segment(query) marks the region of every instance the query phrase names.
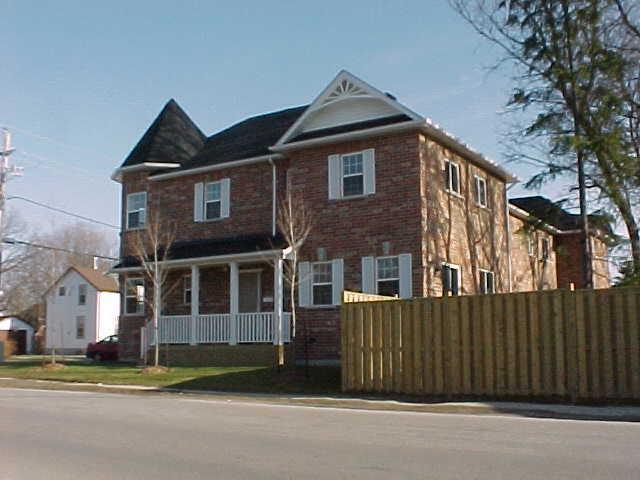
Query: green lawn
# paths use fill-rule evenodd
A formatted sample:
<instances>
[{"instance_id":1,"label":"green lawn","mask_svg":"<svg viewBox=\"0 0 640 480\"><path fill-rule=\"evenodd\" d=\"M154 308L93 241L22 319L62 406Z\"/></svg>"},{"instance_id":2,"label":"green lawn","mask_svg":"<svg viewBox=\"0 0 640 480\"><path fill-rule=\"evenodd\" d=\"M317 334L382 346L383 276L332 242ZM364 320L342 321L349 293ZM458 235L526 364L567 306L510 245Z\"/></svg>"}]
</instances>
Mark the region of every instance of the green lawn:
<instances>
[{"instance_id":1,"label":"green lawn","mask_svg":"<svg viewBox=\"0 0 640 480\"><path fill-rule=\"evenodd\" d=\"M171 367L168 373L153 375L144 375L140 373L141 369L131 364L119 363L95 363L76 358L65 360L67 368L55 372L41 368L42 358L32 357L16 357L0 365L0 377L111 384L155 386L199 390L215 390L233 392L279 393L337 393L340 389L340 372L338 367L311 367L308 380L302 368L288 369L280 372L268 367Z\"/></svg>"}]
</instances>

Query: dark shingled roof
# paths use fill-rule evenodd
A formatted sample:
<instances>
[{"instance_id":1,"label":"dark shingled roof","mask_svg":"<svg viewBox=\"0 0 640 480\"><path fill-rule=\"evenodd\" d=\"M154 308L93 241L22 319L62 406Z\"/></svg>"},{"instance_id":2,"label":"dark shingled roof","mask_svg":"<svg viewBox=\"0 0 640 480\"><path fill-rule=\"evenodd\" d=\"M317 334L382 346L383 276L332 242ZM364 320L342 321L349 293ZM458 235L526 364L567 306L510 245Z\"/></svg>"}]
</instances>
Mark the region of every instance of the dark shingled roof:
<instances>
[{"instance_id":1,"label":"dark shingled roof","mask_svg":"<svg viewBox=\"0 0 640 480\"><path fill-rule=\"evenodd\" d=\"M289 140L287 143L289 143L316 138L361 130L404 122L412 119L404 114L400 114L371 120L347 124L337 126L329 128L315 130L304 132Z\"/></svg>"},{"instance_id":2,"label":"dark shingled roof","mask_svg":"<svg viewBox=\"0 0 640 480\"><path fill-rule=\"evenodd\" d=\"M285 241L281 235L273 237L269 234L256 234L249 235L229 237L217 239L211 239L175 242L170 249L168 259L172 260L185 259L193 259L216 256L243 253L257 252L275 249L280 249L285 247ZM139 259L132 256L123 258L123 260L113 268L117 268L135 267L140 265Z\"/></svg>"},{"instance_id":3,"label":"dark shingled roof","mask_svg":"<svg viewBox=\"0 0 640 480\"><path fill-rule=\"evenodd\" d=\"M212 165L270 154L269 147L273 146L306 109L307 105L251 117L209 137L198 154L183 164L182 169L190 169L208 165Z\"/></svg>"},{"instance_id":4,"label":"dark shingled roof","mask_svg":"<svg viewBox=\"0 0 640 480\"><path fill-rule=\"evenodd\" d=\"M582 228L582 222L579 214L572 214L563 209L560 205L543 196L530 196L510 199L509 203L527 212L542 221L561 230L574 230ZM610 224L604 215L589 215L590 224L597 228L602 230L607 234L613 236Z\"/></svg>"},{"instance_id":5,"label":"dark shingled roof","mask_svg":"<svg viewBox=\"0 0 640 480\"><path fill-rule=\"evenodd\" d=\"M184 163L199 151L203 145L206 137L174 99L170 99L151 125L124 161L122 167L131 166L147 162L160 163Z\"/></svg>"}]
</instances>

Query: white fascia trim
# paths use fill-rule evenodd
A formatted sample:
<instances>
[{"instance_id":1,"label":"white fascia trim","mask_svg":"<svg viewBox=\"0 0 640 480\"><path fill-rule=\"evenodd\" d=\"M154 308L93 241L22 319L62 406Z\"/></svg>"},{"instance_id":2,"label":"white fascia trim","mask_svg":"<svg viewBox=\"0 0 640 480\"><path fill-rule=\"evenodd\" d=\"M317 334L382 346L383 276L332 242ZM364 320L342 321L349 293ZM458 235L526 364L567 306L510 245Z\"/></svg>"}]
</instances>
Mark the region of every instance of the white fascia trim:
<instances>
[{"instance_id":1,"label":"white fascia trim","mask_svg":"<svg viewBox=\"0 0 640 480\"><path fill-rule=\"evenodd\" d=\"M314 112L324 107L323 103L333 90L336 84L346 79L362 89L369 92L368 97L379 99L383 101L400 112L405 114L413 120L420 120L424 121L424 117L421 116L366 82L346 70L342 69L334 78L320 93L303 113L289 128L278 141L275 146L279 148L283 147L300 125Z\"/></svg>"},{"instance_id":2,"label":"white fascia trim","mask_svg":"<svg viewBox=\"0 0 640 480\"><path fill-rule=\"evenodd\" d=\"M508 183L514 183L519 182L518 178L496 163L475 150L465 143L451 134L447 132L434 123L428 118L425 123L423 123L422 127L425 134L441 142L451 148L459 154L467 159L493 173Z\"/></svg>"},{"instance_id":3,"label":"white fascia trim","mask_svg":"<svg viewBox=\"0 0 640 480\"><path fill-rule=\"evenodd\" d=\"M284 157L282 155L272 154L254 157L253 157L212 165L203 166L177 172L164 173L151 176L148 178L154 181L167 179L212 171L221 170L229 168L240 167L257 163L267 162L271 159L279 159Z\"/></svg>"},{"instance_id":4,"label":"white fascia trim","mask_svg":"<svg viewBox=\"0 0 640 480\"><path fill-rule=\"evenodd\" d=\"M333 135L290 143L282 145L276 145L269 148L276 152L285 152L296 149L309 147L333 143L358 139L369 137L374 135L398 132L419 128L425 123L421 119L414 121L408 121L389 125Z\"/></svg>"},{"instance_id":5,"label":"white fascia trim","mask_svg":"<svg viewBox=\"0 0 640 480\"><path fill-rule=\"evenodd\" d=\"M139 171L150 169L161 168L171 168L169 169L178 168L181 166L179 163L170 163L148 162L130 166L120 167L115 170L111 176L111 179L117 182L121 182L122 177L122 173L128 172Z\"/></svg>"},{"instance_id":6,"label":"white fascia trim","mask_svg":"<svg viewBox=\"0 0 640 480\"><path fill-rule=\"evenodd\" d=\"M273 260L275 258L280 258L283 254L283 250L278 249L274 250L270 250L223 255L215 256L169 260L161 263L168 267L175 267L197 265L206 265L225 264L232 261L245 262ZM140 267L124 267L120 268L111 268L110 272L118 273L129 272L137 272L143 269Z\"/></svg>"}]
</instances>

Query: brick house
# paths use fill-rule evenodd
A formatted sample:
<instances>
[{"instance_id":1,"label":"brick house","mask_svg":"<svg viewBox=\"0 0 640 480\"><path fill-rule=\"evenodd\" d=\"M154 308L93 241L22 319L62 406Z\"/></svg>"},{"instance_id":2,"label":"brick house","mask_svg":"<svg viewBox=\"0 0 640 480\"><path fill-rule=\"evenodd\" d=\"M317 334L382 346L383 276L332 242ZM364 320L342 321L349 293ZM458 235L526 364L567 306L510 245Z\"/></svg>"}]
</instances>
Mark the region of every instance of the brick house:
<instances>
[{"instance_id":1,"label":"brick house","mask_svg":"<svg viewBox=\"0 0 640 480\"><path fill-rule=\"evenodd\" d=\"M170 344L176 360L223 363L229 356L238 362L238 351L244 351L246 363L270 361L272 349L268 343L282 341L293 345L296 358L301 359L303 347L299 332L305 330L309 357L315 364L339 361L339 306L343 289L408 297L450 294L490 293L556 287L555 257L549 249L543 273L519 274L529 257L526 248L514 247L514 230L530 224L541 237L554 236L560 230L543 222L531 222L534 214L507 204L507 187L516 177L401 103L392 95L381 91L343 70L310 104L249 118L207 138L174 101L170 100L113 177L122 184L122 225L120 263L113 269L121 275L122 314L119 325L124 358L138 355L140 328L149 320L144 298L149 296L132 250L132 237L156 211L176 226L177 236L166 265L172 269L167 285L175 285L164 305L160 336ZM288 250L276 228L276 207L286 190L305 203L314 220L313 230L301 250L295 329L290 323L282 271ZM526 262L513 261L516 251Z\"/></svg>"}]
</instances>

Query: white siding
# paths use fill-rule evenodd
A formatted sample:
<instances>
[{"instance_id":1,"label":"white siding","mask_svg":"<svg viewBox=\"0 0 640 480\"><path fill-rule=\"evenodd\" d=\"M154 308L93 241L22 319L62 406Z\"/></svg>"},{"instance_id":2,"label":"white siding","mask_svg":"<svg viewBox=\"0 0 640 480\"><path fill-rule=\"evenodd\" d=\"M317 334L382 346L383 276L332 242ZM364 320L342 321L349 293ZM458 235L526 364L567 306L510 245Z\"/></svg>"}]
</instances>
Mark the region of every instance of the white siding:
<instances>
[{"instance_id":1,"label":"white siding","mask_svg":"<svg viewBox=\"0 0 640 480\"><path fill-rule=\"evenodd\" d=\"M97 328L98 332L97 337L97 341L111 335L117 334L118 330L118 322L120 307L120 294L115 292L98 292L98 315Z\"/></svg>"},{"instance_id":2,"label":"white siding","mask_svg":"<svg viewBox=\"0 0 640 480\"><path fill-rule=\"evenodd\" d=\"M76 271L70 270L64 277L59 280L46 296L46 348L85 350L88 343L101 339L98 329L98 293L94 287ZM85 316L85 334L83 339L76 339L76 317L81 315ZM119 293L110 293L117 297L117 305L113 306L114 300L107 300L105 308L113 312L114 320L117 321L119 306ZM87 284L86 305L78 305L78 288L80 284ZM59 296L59 289L61 285L65 285L65 296Z\"/></svg>"}]
</instances>

